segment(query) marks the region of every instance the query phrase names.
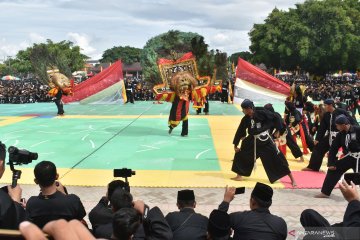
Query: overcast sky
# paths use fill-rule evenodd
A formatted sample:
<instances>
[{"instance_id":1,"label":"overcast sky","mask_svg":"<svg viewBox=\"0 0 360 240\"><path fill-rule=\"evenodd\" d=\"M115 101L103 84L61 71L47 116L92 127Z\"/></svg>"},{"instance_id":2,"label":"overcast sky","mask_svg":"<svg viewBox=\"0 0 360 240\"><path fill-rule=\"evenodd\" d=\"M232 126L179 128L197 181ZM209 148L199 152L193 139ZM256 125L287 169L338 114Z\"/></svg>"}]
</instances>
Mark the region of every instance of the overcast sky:
<instances>
[{"instance_id":1,"label":"overcast sky","mask_svg":"<svg viewBox=\"0 0 360 240\"><path fill-rule=\"evenodd\" d=\"M302 0L158 0L42 0L0 0L0 61L9 56L15 56L18 51L32 45L50 39L54 41L69 40L80 46L83 53L94 59L99 59L105 50L114 46L123 46L127 45L140 48L144 46L149 38L172 29L189 32L196 32L204 36L211 49L219 49L230 54L235 52L248 50L250 44L248 33L254 23L262 23L274 7L285 10L295 7L294 3L303 2Z\"/></svg>"}]
</instances>

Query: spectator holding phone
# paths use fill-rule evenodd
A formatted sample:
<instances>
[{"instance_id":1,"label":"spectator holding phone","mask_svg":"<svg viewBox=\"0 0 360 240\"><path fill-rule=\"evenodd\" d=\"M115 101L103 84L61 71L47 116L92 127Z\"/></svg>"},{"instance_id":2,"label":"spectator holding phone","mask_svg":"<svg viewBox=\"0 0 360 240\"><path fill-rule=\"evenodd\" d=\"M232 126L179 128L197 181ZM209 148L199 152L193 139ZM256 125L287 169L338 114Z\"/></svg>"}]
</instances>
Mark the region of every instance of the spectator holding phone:
<instances>
[{"instance_id":1,"label":"spectator holding phone","mask_svg":"<svg viewBox=\"0 0 360 240\"><path fill-rule=\"evenodd\" d=\"M273 189L269 186L265 184L257 182L251 194L250 201L250 211L236 212L229 214L230 218L230 226L234 232L233 240L244 239L258 239L277 240L286 239L287 235L287 225L283 218L274 215L270 213L269 208L272 203ZM227 213L230 203L234 198L236 189L231 187L226 187L223 202L220 204L218 209Z\"/></svg>"},{"instance_id":2,"label":"spectator holding phone","mask_svg":"<svg viewBox=\"0 0 360 240\"><path fill-rule=\"evenodd\" d=\"M348 202L348 204L343 218L343 222L337 223L331 225L323 216L316 211L312 209L308 209L304 210L301 214L300 221L302 225L305 229L317 227L317 228L322 227L324 230L329 227L337 227L336 237L338 237L334 239L339 239L343 236L343 239L354 239L358 238L360 223L360 198L356 186L352 181L349 185L344 179L342 182L339 182L339 187L344 197ZM309 236L309 239L314 239L314 236ZM351 228L357 231L353 232ZM354 237L349 235L354 234ZM323 239L324 236L319 236ZM340 230L345 230L341 232Z\"/></svg>"}]
</instances>

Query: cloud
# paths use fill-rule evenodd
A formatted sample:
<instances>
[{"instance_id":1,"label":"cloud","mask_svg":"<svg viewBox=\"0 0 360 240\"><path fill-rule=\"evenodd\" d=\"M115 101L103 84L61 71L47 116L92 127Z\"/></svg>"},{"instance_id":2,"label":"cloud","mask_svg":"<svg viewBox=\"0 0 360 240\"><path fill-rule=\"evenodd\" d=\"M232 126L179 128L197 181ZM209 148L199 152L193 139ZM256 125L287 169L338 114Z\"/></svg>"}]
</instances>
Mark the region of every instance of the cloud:
<instances>
[{"instance_id":1,"label":"cloud","mask_svg":"<svg viewBox=\"0 0 360 240\"><path fill-rule=\"evenodd\" d=\"M218 49L230 53L247 50L250 44L248 33L255 23L261 23L275 7L285 10L290 7L294 8L296 3L303 0L199 0L135 0L131 1L125 0L94 0L90 1L80 0L0 0L0 29L6 29L0 33L0 60L3 56L14 55L21 46L25 47L33 43L50 39L56 42L64 40L70 40L81 47L83 53L93 58L100 58L103 51L114 46L123 46L128 45L141 48L152 37L172 29L176 29L187 32L196 32L204 36L211 49ZM38 33L46 33L46 38ZM11 12L11 21L8 17Z\"/></svg>"},{"instance_id":2,"label":"cloud","mask_svg":"<svg viewBox=\"0 0 360 240\"><path fill-rule=\"evenodd\" d=\"M90 45L91 41L91 39L87 34L83 34L74 32L69 32L67 35L71 41L73 41L76 46L77 44L80 48L81 53L82 53L88 56L93 56L91 55L96 54L96 49Z\"/></svg>"},{"instance_id":3,"label":"cloud","mask_svg":"<svg viewBox=\"0 0 360 240\"><path fill-rule=\"evenodd\" d=\"M9 57L15 57L19 50L22 50L27 48L36 43L44 42L46 40L45 37L41 36L41 35L34 32L32 32L28 34L27 38L19 43L15 43L5 38L2 38L0 42L0 61L2 61Z\"/></svg>"}]
</instances>

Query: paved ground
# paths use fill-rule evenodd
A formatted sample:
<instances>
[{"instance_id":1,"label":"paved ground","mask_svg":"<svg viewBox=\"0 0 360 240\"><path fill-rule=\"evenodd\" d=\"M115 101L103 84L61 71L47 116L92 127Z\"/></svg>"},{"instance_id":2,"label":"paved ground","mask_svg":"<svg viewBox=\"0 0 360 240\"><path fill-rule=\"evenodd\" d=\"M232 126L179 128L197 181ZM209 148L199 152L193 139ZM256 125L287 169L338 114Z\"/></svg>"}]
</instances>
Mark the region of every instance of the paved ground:
<instances>
[{"instance_id":1,"label":"paved ground","mask_svg":"<svg viewBox=\"0 0 360 240\"><path fill-rule=\"evenodd\" d=\"M340 190L335 190L330 199L317 199L312 197L320 191L317 189L279 189L274 191L273 205L270 209L272 213L284 218L288 225L288 230L302 230L299 219L301 212L305 209L312 208L318 211L326 217L330 223L334 223L342 221L347 202L343 198ZM139 188L133 187L131 191L135 199L141 199L151 207L155 206L159 206L165 214L172 211L176 211L176 199L178 188ZM222 201L224 190L220 188L195 188L195 192L197 203L196 211L208 216L211 211ZM75 193L80 197L86 209L87 213L95 206L100 198L104 195L106 191L105 187L80 187L68 186L69 193ZM230 212L237 211L248 210L249 198L252 189L246 189L245 194L236 196L230 207ZM28 198L32 195L37 195L39 191L37 185L23 185L23 197ZM295 239L289 235L289 239Z\"/></svg>"}]
</instances>

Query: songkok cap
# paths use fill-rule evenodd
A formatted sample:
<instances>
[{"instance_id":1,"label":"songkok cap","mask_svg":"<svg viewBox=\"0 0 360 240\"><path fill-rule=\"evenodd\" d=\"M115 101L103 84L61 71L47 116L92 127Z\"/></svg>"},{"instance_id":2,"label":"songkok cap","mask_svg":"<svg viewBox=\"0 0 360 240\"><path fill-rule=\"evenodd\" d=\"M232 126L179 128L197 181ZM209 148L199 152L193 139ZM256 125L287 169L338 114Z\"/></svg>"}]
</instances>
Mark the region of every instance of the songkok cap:
<instances>
[{"instance_id":1,"label":"songkok cap","mask_svg":"<svg viewBox=\"0 0 360 240\"><path fill-rule=\"evenodd\" d=\"M338 116L337 116L335 120L335 123L338 124L350 124L350 122L348 118L343 114L342 114Z\"/></svg>"},{"instance_id":2,"label":"songkok cap","mask_svg":"<svg viewBox=\"0 0 360 240\"><path fill-rule=\"evenodd\" d=\"M209 234L213 237L222 237L226 236L230 234L230 218L228 214L228 213L216 209L211 212L211 213L209 217L208 226L208 230Z\"/></svg>"},{"instance_id":3,"label":"songkok cap","mask_svg":"<svg viewBox=\"0 0 360 240\"><path fill-rule=\"evenodd\" d=\"M269 103L265 105L264 106L265 109L270 111L274 113L274 109L272 104L270 103Z\"/></svg>"},{"instance_id":4,"label":"songkok cap","mask_svg":"<svg viewBox=\"0 0 360 240\"><path fill-rule=\"evenodd\" d=\"M241 103L241 107L244 108L253 108L254 106L253 102L251 100L247 99L246 99Z\"/></svg>"},{"instance_id":5,"label":"songkok cap","mask_svg":"<svg viewBox=\"0 0 360 240\"><path fill-rule=\"evenodd\" d=\"M190 201L195 200L194 190L193 192L193 190L185 189L187 190L182 190L178 191L177 200L186 201Z\"/></svg>"},{"instance_id":6,"label":"songkok cap","mask_svg":"<svg viewBox=\"0 0 360 240\"><path fill-rule=\"evenodd\" d=\"M257 182L251 194L252 197L256 197L256 198L265 202L269 202L272 201L273 191L273 189L269 186L265 184Z\"/></svg>"},{"instance_id":7,"label":"songkok cap","mask_svg":"<svg viewBox=\"0 0 360 240\"><path fill-rule=\"evenodd\" d=\"M333 105L334 104L334 100L332 99L326 99L325 101L324 99L324 104L329 105Z\"/></svg>"}]
</instances>

